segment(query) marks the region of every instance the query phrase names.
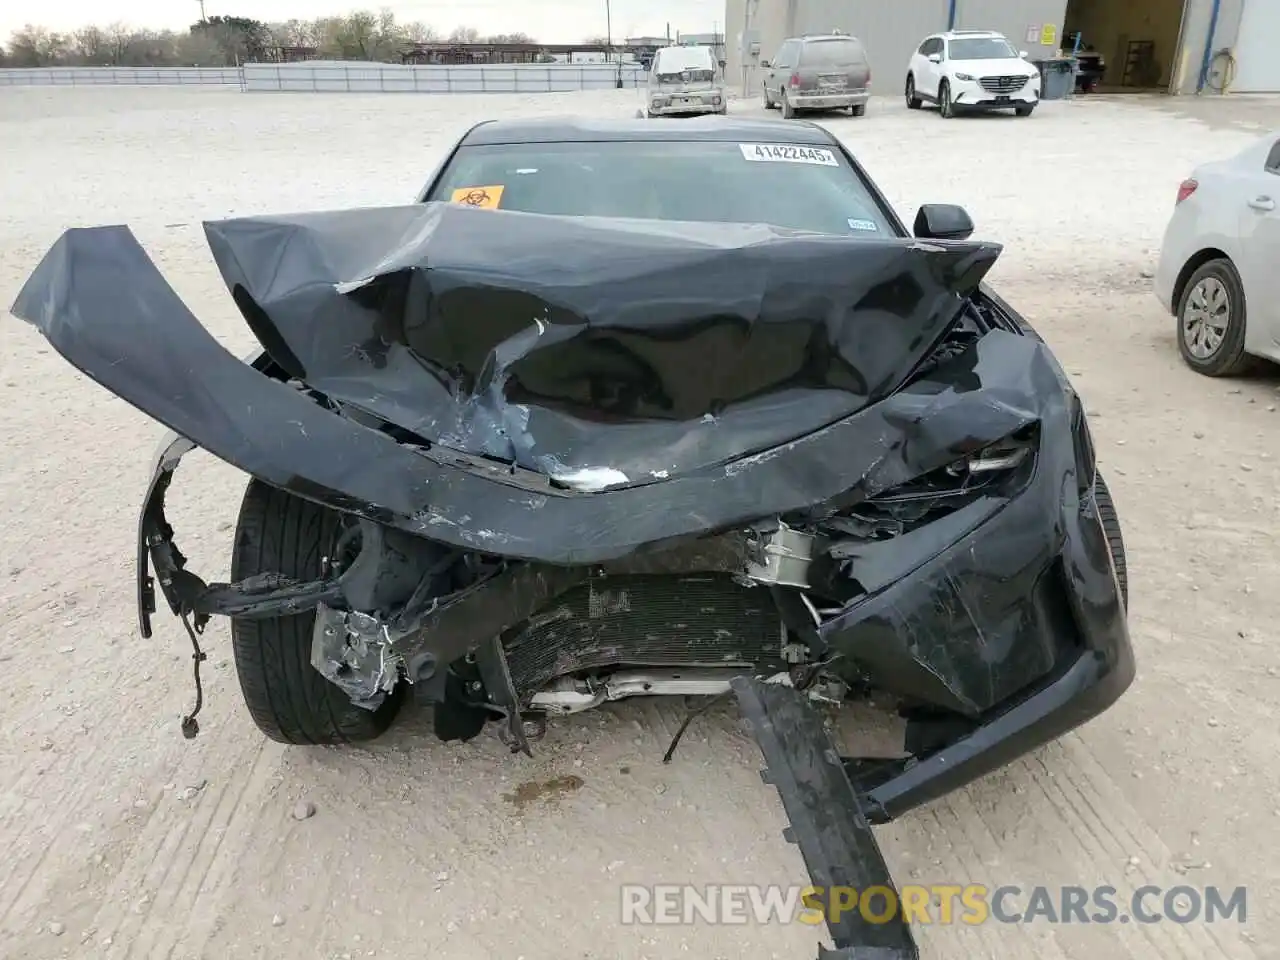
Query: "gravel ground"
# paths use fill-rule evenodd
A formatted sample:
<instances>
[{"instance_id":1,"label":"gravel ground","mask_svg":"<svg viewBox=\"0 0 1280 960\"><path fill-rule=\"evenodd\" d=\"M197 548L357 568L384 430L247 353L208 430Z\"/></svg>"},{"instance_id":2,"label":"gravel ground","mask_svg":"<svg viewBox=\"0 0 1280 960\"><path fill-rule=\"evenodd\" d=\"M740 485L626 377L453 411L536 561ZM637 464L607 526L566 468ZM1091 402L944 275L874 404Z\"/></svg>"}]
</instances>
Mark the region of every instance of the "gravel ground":
<instances>
[{"instance_id":1,"label":"gravel ground","mask_svg":"<svg viewBox=\"0 0 1280 960\"><path fill-rule=\"evenodd\" d=\"M511 760L493 739L462 747L436 743L423 713L412 711L372 750L287 750L257 735L240 701L224 622L210 628L204 732L192 743L178 736L178 719L191 702L189 649L176 623L162 617L151 641L136 634L131 576L136 511L157 426L71 371L32 330L9 319L0 342L0 403L7 412L0 463L0 632L0 956L139 958L501 957L507 960L812 957L816 932L808 926L619 927L617 886L625 882L805 882L799 855L783 841L777 796L758 782L759 755L727 710L698 722L672 766L658 760L680 716L663 704L630 702L556 725L534 760ZM1046 336L1083 391L1129 543L1139 681L1108 715L996 776L879 831L897 880L1024 885L1249 884L1248 924L936 926L918 930L925 958L1275 958L1280 933L1271 899L1280 878L1279 688L1272 632L1280 616L1277 557L1280 378L1215 383L1186 371L1148 281L1177 183L1195 163L1235 151L1276 105L1217 116L1126 97L1045 104L1031 120L995 117L950 121L877 100L866 118L830 120L908 218L921 201L960 201L973 213L980 236L1008 244L992 281ZM253 344L207 257L198 224L211 217L405 201L456 134L479 118L568 112L630 115L635 91L521 97L257 96L225 91L33 89L0 92L0 302L8 304L47 246L68 226L127 221L209 328L238 354ZM180 470L171 517L197 571L225 577L242 475L204 455ZM572 774L582 785L522 806L520 787ZM759 116L758 103L739 102L733 112ZM316 814L295 820L300 801Z\"/></svg>"}]
</instances>

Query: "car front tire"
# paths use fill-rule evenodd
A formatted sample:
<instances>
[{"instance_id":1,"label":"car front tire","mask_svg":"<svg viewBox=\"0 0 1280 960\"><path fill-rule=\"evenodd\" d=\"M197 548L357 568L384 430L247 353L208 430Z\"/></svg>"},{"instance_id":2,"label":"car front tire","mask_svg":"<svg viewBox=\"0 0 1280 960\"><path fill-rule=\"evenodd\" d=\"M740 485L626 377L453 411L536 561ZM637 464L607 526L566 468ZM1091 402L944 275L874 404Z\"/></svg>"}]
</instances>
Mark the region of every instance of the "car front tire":
<instances>
[{"instance_id":1,"label":"car front tire","mask_svg":"<svg viewBox=\"0 0 1280 960\"><path fill-rule=\"evenodd\" d=\"M1184 360L1193 370L1210 377L1234 376L1245 372L1253 365L1253 358L1245 352L1245 337L1247 317L1245 295L1238 273L1229 259L1219 258L1203 263L1184 284L1177 306L1177 335L1179 350Z\"/></svg>"},{"instance_id":2,"label":"car front tire","mask_svg":"<svg viewBox=\"0 0 1280 960\"><path fill-rule=\"evenodd\" d=\"M268 619L231 618L231 630L234 659L244 699L255 724L269 739L285 744L314 745L346 744L372 740L386 731L401 707L405 686L398 683L378 709L371 711L355 706L341 689L324 678L311 664L314 610L295 615ZM263 573L277 573L302 581L318 579L325 558L331 556L341 530L338 513L253 479L244 494L237 524L231 570L232 582Z\"/></svg>"},{"instance_id":3,"label":"car front tire","mask_svg":"<svg viewBox=\"0 0 1280 960\"><path fill-rule=\"evenodd\" d=\"M913 75L909 74L907 75L904 94L907 108L917 110L921 108L923 101L916 94L915 84Z\"/></svg>"},{"instance_id":4,"label":"car front tire","mask_svg":"<svg viewBox=\"0 0 1280 960\"><path fill-rule=\"evenodd\" d=\"M1127 611L1128 605L1129 587L1126 552L1117 511L1109 489L1100 472L1095 478L1094 498L1098 516L1104 531L1112 558L1122 600Z\"/></svg>"},{"instance_id":5,"label":"car front tire","mask_svg":"<svg viewBox=\"0 0 1280 960\"><path fill-rule=\"evenodd\" d=\"M1030 104L1020 105L1014 108L1016 116L1024 118L1031 116L1035 110L1036 104Z\"/></svg>"},{"instance_id":6,"label":"car front tire","mask_svg":"<svg viewBox=\"0 0 1280 960\"><path fill-rule=\"evenodd\" d=\"M939 113L941 117L949 119L955 116L954 106L951 100L951 94L948 82L944 79L941 83L939 89Z\"/></svg>"}]
</instances>

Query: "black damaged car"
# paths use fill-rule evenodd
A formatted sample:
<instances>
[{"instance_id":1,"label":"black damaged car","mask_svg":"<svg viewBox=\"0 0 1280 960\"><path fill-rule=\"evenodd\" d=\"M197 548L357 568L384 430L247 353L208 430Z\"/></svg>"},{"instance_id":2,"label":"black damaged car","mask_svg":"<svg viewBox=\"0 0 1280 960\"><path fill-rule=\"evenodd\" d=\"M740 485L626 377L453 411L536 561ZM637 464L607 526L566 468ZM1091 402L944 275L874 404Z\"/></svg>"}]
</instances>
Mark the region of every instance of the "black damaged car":
<instances>
[{"instance_id":1,"label":"black damaged car","mask_svg":"<svg viewBox=\"0 0 1280 960\"><path fill-rule=\"evenodd\" d=\"M633 695L736 695L817 885L888 883L870 827L953 790L1091 719L1123 694L1135 672L1126 624L1127 572L1121 533L1079 399L1045 343L983 281L1002 248L969 239L974 225L959 206L923 205L910 234L853 156L820 126L707 117L678 125L562 119L480 123L461 139L412 205L215 221L204 225L214 260L262 351L246 362L229 354L203 329L125 226L68 230L34 271L12 308L76 368L169 428L143 499L136 550L140 632L150 637L158 593L185 625L196 656L197 704L182 729L196 736L202 635L211 615L228 616L244 700L267 736L294 745L363 741L384 732L409 692L431 704L440 737L467 740L493 722L513 751L529 752L549 721ZM183 455L199 446L248 473L228 583L207 584L188 567L165 515L165 495ZM888 760L838 756L814 706L874 693L906 719L902 755ZM915 957L905 924L868 924L852 910L830 923L835 956Z\"/></svg>"}]
</instances>

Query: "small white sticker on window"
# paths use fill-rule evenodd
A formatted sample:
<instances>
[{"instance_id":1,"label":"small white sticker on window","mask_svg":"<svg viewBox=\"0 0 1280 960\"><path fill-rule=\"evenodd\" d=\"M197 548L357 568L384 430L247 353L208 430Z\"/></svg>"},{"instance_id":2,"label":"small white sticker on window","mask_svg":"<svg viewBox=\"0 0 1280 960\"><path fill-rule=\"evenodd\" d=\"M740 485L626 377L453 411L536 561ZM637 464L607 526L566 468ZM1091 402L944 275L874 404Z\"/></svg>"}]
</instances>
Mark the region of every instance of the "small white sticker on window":
<instances>
[{"instance_id":1,"label":"small white sticker on window","mask_svg":"<svg viewBox=\"0 0 1280 960\"><path fill-rule=\"evenodd\" d=\"M760 162L779 162L802 163L829 166L839 166L834 151L824 148L801 145L775 144L740 144L740 148L745 159Z\"/></svg>"},{"instance_id":2,"label":"small white sticker on window","mask_svg":"<svg viewBox=\"0 0 1280 960\"><path fill-rule=\"evenodd\" d=\"M873 220L850 218L847 221L849 228L856 231L863 231L878 232L878 226Z\"/></svg>"}]
</instances>

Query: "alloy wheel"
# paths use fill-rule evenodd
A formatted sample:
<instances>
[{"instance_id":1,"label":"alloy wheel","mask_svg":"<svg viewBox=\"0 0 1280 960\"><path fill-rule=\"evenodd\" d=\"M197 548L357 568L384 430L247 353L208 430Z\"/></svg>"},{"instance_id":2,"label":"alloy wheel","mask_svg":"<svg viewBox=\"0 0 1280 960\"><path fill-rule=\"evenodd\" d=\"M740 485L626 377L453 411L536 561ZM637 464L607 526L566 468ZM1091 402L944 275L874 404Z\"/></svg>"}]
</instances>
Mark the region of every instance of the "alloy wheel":
<instances>
[{"instance_id":1,"label":"alloy wheel","mask_svg":"<svg viewBox=\"0 0 1280 960\"><path fill-rule=\"evenodd\" d=\"M1223 283L1215 277L1203 277L1191 291L1187 299L1182 322L1182 335L1188 351L1196 359L1205 360L1215 355L1222 346L1231 317L1230 297Z\"/></svg>"}]
</instances>

